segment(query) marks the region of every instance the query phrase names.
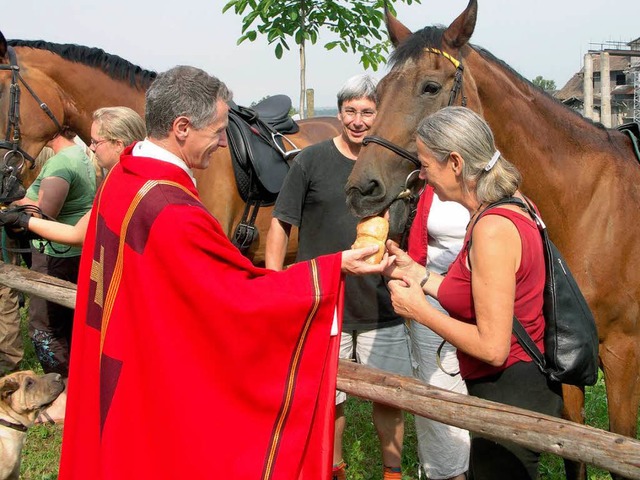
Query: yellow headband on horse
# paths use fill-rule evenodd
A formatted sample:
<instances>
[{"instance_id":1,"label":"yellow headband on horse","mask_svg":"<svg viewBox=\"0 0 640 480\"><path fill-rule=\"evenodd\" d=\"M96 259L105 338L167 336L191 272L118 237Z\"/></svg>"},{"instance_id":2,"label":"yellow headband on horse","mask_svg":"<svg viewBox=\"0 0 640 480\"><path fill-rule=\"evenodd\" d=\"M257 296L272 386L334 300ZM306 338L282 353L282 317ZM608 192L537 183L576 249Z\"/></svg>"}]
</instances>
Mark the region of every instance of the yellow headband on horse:
<instances>
[{"instance_id":1,"label":"yellow headband on horse","mask_svg":"<svg viewBox=\"0 0 640 480\"><path fill-rule=\"evenodd\" d=\"M425 48L425 50L429 52L434 53L441 55L447 59L453 64L456 69L460 66L460 62L449 54L445 52L438 49L432 48Z\"/></svg>"}]
</instances>

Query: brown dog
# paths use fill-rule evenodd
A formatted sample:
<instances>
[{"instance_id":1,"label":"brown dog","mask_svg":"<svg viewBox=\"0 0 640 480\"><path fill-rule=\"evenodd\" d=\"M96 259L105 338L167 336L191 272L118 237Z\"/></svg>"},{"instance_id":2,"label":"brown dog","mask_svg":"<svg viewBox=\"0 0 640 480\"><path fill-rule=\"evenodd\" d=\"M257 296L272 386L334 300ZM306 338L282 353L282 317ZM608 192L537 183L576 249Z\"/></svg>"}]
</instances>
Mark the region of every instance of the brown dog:
<instances>
[{"instance_id":1,"label":"brown dog","mask_svg":"<svg viewBox=\"0 0 640 480\"><path fill-rule=\"evenodd\" d=\"M40 376L31 371L21 371L6 376L0 379L0 480L18 480L21 460L21 451L25 442L27 429L33 425L39 413L56 399L65 388L61 375L52 373Z\"/></svg>"}]
</instances>

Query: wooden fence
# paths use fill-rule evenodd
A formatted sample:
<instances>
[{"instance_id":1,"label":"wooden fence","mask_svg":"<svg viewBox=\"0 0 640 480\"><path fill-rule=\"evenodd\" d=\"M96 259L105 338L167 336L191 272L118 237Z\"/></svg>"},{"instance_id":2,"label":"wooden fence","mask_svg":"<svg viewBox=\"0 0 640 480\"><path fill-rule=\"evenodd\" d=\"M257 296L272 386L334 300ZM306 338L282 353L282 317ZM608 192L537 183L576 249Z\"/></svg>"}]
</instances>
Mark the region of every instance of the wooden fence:
<instances>
[{"instance_id":1,"label":"wooden fence","mask_svg":"<svg viewBox=\"0 0 640 480\"><path fill-rule=\"evenodd\" d=\"M338 388L352 395L397 407L409 412L472 431L497 440L508 440L534 450L552 453L565 458L594 465L627 478L640 479L640 441L586 426L521 409L429 386L415 379L392 374L351 362L340 360L338 376ZM76 286L71 283L8 264L0 264L0 283L32 295L37 295L71 308L75 306Z\"/></svg>"}]
</instances>

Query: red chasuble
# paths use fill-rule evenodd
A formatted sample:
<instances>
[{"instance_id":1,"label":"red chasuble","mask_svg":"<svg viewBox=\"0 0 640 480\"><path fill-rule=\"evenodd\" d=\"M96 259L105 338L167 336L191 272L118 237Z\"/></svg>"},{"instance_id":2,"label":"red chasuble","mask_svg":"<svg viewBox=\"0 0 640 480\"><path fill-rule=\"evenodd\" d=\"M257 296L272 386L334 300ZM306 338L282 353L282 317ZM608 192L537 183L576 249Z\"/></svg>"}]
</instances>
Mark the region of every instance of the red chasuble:
<instances>
[{"instance_id":1,"label":"red chasuble","mask_svg":"<svg viewBox=\"0 0 640 480\"><path fill-rule=\"evenodd\" d=\"M132 479L329 479L333 444L334 402L339 337L329 335L341 286L340 253L294 265L282 273L255 267L228 241L219 224L204 208L188 175L174 165L148 158L131 156L129 149L109 176L96 199L83 249L74 326L68 397L59 479L63 480Z\"/></svg>"}]
</instances>

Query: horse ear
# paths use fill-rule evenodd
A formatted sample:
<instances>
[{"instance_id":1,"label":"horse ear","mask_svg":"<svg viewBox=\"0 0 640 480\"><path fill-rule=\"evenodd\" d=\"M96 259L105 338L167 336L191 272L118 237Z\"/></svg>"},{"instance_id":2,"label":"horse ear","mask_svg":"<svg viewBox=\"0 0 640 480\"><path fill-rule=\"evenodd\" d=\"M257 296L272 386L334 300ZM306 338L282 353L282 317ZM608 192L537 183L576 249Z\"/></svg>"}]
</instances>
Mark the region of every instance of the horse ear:
<instances>
[{"instance_id":1,"label":"horse ear","mask_svg":"<svg viewBox=\"0 0 640 480\"><path fill-rule=\"evenodd\" d=\"M477 17L477 0L470 0L467 7L446 30L443 34L443 38L446 43L452 47L458 49L465 45L471 37L474 31Z\"/></svg>"},{"instance_id":2,"label":"horse ear","mask_svg":"<svg viewBox=\"0 0 640 480\"><path fill-rule=\"evenodd\" d=\"M390 40L394 46L394 47L398 47L399 44L407 38L413 34L408 28L398 21L396 17L391 14L387 1L385 0L384 4L385 18L386 27L389 34Z\"/></svg>"},{"instance_id":3,"label":"horse ear","mask_svg":"<svg viewBox=\"0 0 640 480\"><path fill-rule=\"evenodd\" d=\"M0 63L8 63L7 56L7 43L5 38L1 31L0 32Z\"/></svg>"}]
</instances>

